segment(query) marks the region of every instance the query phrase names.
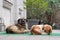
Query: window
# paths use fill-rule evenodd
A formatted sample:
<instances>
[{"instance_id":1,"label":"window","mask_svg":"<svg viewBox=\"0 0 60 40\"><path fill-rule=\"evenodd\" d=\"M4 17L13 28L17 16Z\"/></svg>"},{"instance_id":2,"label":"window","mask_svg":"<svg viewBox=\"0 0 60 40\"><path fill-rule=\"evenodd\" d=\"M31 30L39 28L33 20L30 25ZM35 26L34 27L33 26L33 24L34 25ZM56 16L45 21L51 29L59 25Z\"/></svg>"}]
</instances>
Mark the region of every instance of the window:
<instances>
[{"instance_id":1,"label":"window","mask_svg":"<svg viewBox=\"0 0 60 40\"><path fill-rule=\"evenodd\" d=\"M19 8L19 15L21 15L21 11L23 10Z\"/></svg>"},{"instance_id":2,"label":"window","mask_svg":"<svg viewBox=\"0 0 60 40\"><path fill-rule=\"evenodd\" d=\"M3 7L8 8L6 9L11 9L11 6L14 5L10 2L6 0L4 0L3 3Z\"/></svg>"}]
</instances>

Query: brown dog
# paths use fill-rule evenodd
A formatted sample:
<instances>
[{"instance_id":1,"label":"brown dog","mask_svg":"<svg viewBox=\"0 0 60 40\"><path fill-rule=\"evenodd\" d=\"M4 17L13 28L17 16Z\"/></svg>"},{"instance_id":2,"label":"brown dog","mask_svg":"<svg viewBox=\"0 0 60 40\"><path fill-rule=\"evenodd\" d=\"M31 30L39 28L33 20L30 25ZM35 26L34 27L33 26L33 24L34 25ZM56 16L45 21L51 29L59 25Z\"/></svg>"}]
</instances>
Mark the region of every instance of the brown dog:
<instances>
[{"instance_id":1,"label":"brown dog","mask_svg":"<svg viewBox=\"0 0 60 40\"><path fill-rule=\"evenodd\" d=\"M38 35L43 33L41 32L44 32L48 34L50 34L52 31L52 26L48 25L49 24L45 24L43 25L33 25L31 28L31 34L33 34Z\"/></svg>"},{"instance_id":2,"label":"brown dog","mask_svg":"<svg viewBox=\"0 0 60 40\"><path fill-rule=\"evenodd\" d=\"M42 33L42 29L43 25L33 25L31 29L31 34L33 34L38 35Z\"/></svg>"},{"instance_id":3,"label":"brown dog","mask_svg":"<svg viewBox=\"0 0 60 40\"><path fill-rule=\"evenodd\" d=\"M52 26L47 24L46 23L43 27L44 32L47 32L45 33L50 34L52 31Z\"/></svg>"},{"instance_id":4,"label":"brown dog","mask_svg":"<svg viewBox=\"0 0 60 40\"><path fill-rule=\"evenodd\" d=\"M20 24L14 24L16 25L11 25L6 28L6 33L24 33L24 29L25 30Z\"/></svg>"}]
</instances>

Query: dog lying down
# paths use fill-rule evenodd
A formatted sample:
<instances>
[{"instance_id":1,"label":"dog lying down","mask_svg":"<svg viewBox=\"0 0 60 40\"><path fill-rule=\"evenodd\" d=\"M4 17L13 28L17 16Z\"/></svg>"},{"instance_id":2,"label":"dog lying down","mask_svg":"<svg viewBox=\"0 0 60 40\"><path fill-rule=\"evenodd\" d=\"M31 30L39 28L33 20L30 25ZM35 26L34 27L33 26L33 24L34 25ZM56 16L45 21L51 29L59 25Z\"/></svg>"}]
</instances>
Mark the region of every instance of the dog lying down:
<instances>
[{"instance_id":1,"label":"dog lying down","mask_svg":"<svg viewBox=\"0 0 60 40\"><path fill-rule=\"evenodd\" d=\"M52 26L51 26L47 24L43 25L42 24L40 25L33 25L30 31L31 31L31 34L33 34L37 35L45 33L50 34L52 31Z\"/></svg>"},{"instance_id":2,"label":"dog lying down","mask_svg":"<svg viewBox=\"0 0 60 40\"><path fill-rule=\"evenodd\" d=\"M29 30L25 30L24 27L18 24L14 24L16 25L11 25L6 28L6 33L18 33L16 34L22 33L29 32Z\"/></svg>"},{"instance_id":3,"label":"dog lying down","mask_svg":"<svg viewBox=\"0 0 60 40\"><path fill-rule=\"evenodd\" d=\"M6 28L6 33L15 33L19 34L22 33L31 32L31 34L40 35L38 34L43 34L44 31L46 33L49 34L52 32L52 26L48 25L49 24L41 25L34 25L32 26L30 32L29 30L25 30L24 27L18 24L14 24L16 25L11 25Z\"/></svg>"}]
</instances>

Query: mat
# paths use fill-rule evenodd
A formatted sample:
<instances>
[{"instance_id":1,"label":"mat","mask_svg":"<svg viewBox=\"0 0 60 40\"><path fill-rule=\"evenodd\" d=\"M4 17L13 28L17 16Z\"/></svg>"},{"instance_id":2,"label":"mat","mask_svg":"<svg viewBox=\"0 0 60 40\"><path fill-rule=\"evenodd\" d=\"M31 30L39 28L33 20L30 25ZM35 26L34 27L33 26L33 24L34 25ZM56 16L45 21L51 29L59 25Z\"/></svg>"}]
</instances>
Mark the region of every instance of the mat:
<instances>
[{"instance_id":1,"label":"mat","mask_svg":"<svg viewBox=\"0 0 60 40\"><path fill-rule=\"evenodd\" d=\"M6 35L17 36L33 36L29 33L19 34L8 34L5 32L0 32L0 35ZM60 33L51 33L50 35L44 34L38 36L60 36Z\"/></svg>"}]
</instances>

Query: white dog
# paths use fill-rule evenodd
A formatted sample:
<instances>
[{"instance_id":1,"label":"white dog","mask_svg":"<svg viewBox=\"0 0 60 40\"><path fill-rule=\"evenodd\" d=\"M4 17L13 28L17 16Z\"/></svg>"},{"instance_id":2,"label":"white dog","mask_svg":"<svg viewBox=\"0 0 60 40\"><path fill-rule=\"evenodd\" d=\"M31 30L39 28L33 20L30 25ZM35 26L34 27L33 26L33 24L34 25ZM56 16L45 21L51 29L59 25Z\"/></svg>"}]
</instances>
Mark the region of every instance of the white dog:
<instances>
[{"instance_id":1,"label":"white dog","mask_svg":"<svg viewBox=\"0 0 60 40\"><path fill-rule=\"evenodd\" d=\"M44 32L48 34L50 34L52 31L52 26L51 26L47 24L43 25L43 24L39 25L33 25L31 28L31 34L37 34L35 35L42 34Z\"/></svg>"}]
</instances>

